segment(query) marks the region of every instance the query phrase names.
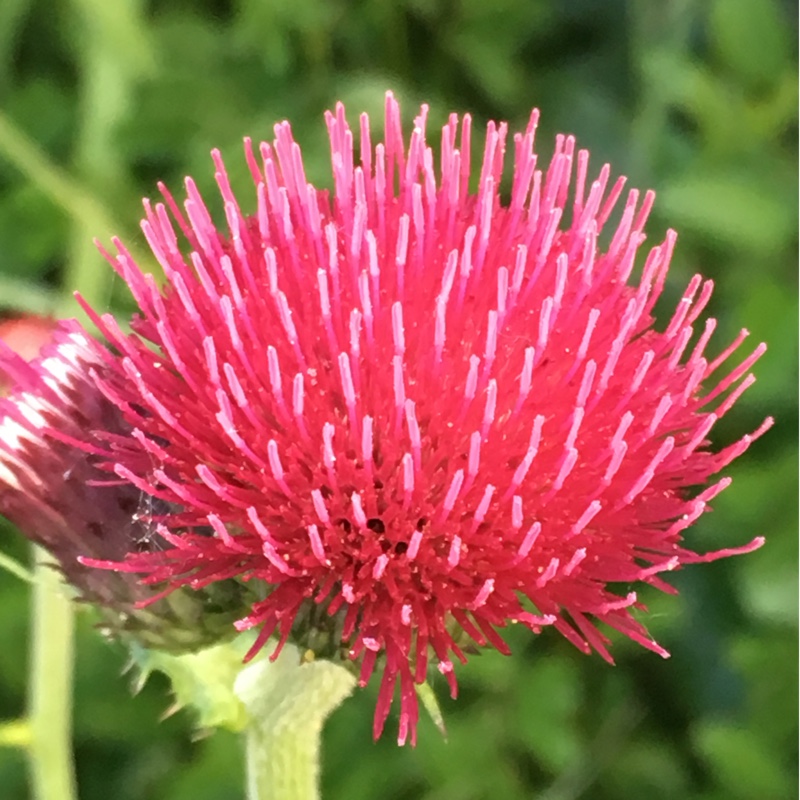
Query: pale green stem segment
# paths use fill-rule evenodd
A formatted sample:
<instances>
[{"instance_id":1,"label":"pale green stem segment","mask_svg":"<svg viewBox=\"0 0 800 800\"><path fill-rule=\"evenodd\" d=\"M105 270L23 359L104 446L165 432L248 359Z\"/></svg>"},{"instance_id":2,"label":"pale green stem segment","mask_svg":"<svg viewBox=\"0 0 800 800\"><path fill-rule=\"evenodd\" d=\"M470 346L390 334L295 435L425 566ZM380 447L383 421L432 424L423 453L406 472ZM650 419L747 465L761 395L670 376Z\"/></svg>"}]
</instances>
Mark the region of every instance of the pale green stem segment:
<instances>
[{"instance_id":1,"label":"pale green stem segment","mask_svg":"<svg viewBox=\"0 0 800 800\"><path fill-rule=\"evenodd\" d=\"M248 800L316 800L319 796L320 748L322 726L326 718L354 689L357 679L343 666L323 660L304 663L299 649L287 644L275 662L263 659L245 668L237 678L234 690L246 707L251 721L245 730Z\"/></svg>"},{"instance_id":2,"label":"pale green stem segment","mask_svg":"<svg viewBox=\"0 0 800 800\"><path fill-rule=\"evenodd\" d=\"M38 800L76 800L77 794L72 755L71 730L73 654L73 636L74 630L73 607L68 591L46 552L34 547L36 563L33 590L33 622L28 707L30 730L29 756L33 799Z\"/></svg>"}]
</instances>

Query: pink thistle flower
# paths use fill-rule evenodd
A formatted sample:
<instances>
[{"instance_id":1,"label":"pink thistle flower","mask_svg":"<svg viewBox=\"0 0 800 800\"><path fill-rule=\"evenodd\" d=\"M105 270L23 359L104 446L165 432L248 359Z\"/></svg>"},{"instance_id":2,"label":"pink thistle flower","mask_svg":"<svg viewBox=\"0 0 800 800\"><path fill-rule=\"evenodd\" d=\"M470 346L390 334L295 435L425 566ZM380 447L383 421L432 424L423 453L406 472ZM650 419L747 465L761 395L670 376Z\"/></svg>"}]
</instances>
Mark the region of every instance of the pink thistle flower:
<instances>
[{"instance_id":1,"label":"pink thistle flower","mask_svg":"<svg viewBox=\"0 0 800 800\"><path fill-rule=\"evenodd\" d=\"M93 483L108 477L83 453L64 442L49 437L51 429L80 440L87 428L100 428L120 434L129 430L117 408L102 396L87 379L91 367L102 366L88 353L89 337L74 321L49 327L49 340L38 356L29 349L19 353L10 346L19 342L0 342L0 368L14 384L10 396L0 399L0 512L27 533L28 537L55 554L71 584L81 587L85 598L106 605L124 596L129 605L146 594L131 581L129 586L116 575L110 580L77 562L79 556L88 554L101 558L124 558L136 542L131 535L132 520L140 494L128 484L117 493L101 492Z\"/></svg>"},{"instance_id":2,"label":"pink thistle flower","mask_svg":"<svg viewBox=\"0 0 800 800\"><path fill-rule=\"evenodd\" d=\"M134 435L119 409L96 388L95 377L104 373L104 364L93 356L88 334L74 320L48 325L48 342L35 357L29 338L8 338L10 343L27 345L18 352L0 339L0 371L14 383L9 397L0 397L0 513L16 525L27 538L47 549L81 600L92 603L102 615L106 631L144 645L180 653L216 643L230 631L231 623L242 613L244 592L239 585L214 586L214 591L199 593L182 590L183 596L163 600L131 574L102 572L80 563L79 556L103 560L123 560L129 552L145 552L160 546L150 521L159 514L149 498L127 481L110 481L97 456L118 440ZM98 432L95 445L84 440L90 431Z\"/></svg>"},{"instance_id":3,"label":"pink thistle flower","mask_svg":"<svg viewBox=\"0 0 800 800\"><path fill-rule=\"evenodd\" d=\"M288 122L275 126L275 142L244 150L255 187L255 214L247 217L234 196L219 152L212 153L227 226L218 230L192 179L182 209L162 185L163 203L145 202L144 234L166 276L165 289L139 270L121 241L107 258L125 280L142 310L130 336L83 304L115 350L87 346L105 365L96 382L134 430L108 447L107 462L119 478L177 509L160 527L166 550L129 554L123 563L87 560L87 564L139 574L168 593L181 586L200 588L230 577L258 583L262 596L236 627L260 629L252 654L276 633L282 643L327 619L331 645L358 663L361 684L382 673L373 733L380 735L399 682L401 742L414 737L418 711L415 689L434 664L456 692L454 661L465 662L464 641L509 652L498 630L515 621L535 631L551 624L581 651L612 660L600 623L665 656L635 615L638 594L616 595L613 584L647 584L670 591L660 576L684 565L752 551L764 540L700 556L682 544L683 533L731 481L724 477L702 488L771 425L769 418L756 432L717 452L710 449L710 430L754 380L749 370L766 348L762 344L732 368L725 366L747 336L746 330L715 359L705 355L716 321L698 323L713 286L695 275L663 331L653 329L652 310L663 288L676 238L672 231L645 255L638 278L632 279L654 195L630 190L606 250L597 243L623 193L624 178L611 183L607 164L592 178L587 152L560 135L549 167L539 170L533 149L538 113L513 140L514 168L509 202L501 202L500 188L508 126L489 123L476 193L470 193L471 118L451 116L442 131L439 167L426 140L426 105L404 140L398 105L388 94L384 140L373 148L368 118L361 116L358 155L341 104L328 117L334 184L332 196L308 183Z\"/></svg>"}]
</instances>

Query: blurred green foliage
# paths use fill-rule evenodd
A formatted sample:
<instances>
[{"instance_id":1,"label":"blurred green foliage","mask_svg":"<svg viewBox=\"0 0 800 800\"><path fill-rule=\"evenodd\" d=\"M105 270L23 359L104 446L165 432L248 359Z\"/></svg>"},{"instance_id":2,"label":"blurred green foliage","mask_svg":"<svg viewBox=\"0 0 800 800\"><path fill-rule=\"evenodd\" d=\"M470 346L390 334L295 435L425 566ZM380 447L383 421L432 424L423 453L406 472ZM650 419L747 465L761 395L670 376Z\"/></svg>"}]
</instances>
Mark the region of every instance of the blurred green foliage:
<instances>
[{"instance_id":1,"label":"blurred green foliage","mask_svg":"<svg viewBox=\"0 0 800 800\"><path fill-rule=\"evenodd\" d=\"M418 102L430 102L433 124L453 109L522 126L534 104L543 110L539 149L546 155L556 131L575 132L598 168L607 159L636 186L658 190L651 239L673 225L681 233L668 292L674 300L695 270L719 280L711 311L720 319L720 344L745 325L771 348L757 367L759 380L720 427L728 441L772 413L779 423L731 472L736 483L689 535L698 550L735 544L763 533L769 541L757 554L676 574L681 597L648 596L651 630L673 654L666 663L626 641L616 643L617 668L580 655L551 632L536 638L511 630L512 658L486 653L460 671L460 700L443 700L449 736L445 744L429 721L422 724L418 749L397 750L390 735L374 745L369 734L375 690L361 692L338 711L325 732L325 797L448 800L489 798L767 800L796 797L797 753L797 414L797 7L787 0L496 0L176 0L166 3L131 0L1 0L0 13L0 308L74 314L73 287L111 311L130 311L125 291L95 253L91 238L122 234L140 251L145 243L136 226L139 197L153 193L156 179L176 187L185 173L212 187L211 146L224 150L235 185L245 180L241 137L270 138L273 122L288 117L305 152L309 180L330 184L322 111L342 99L352 115L364 109L381 118L383 91L392 87L410 118ZM166 684L155 678L132 700L121 649L100 640L87 613L80 620L74 730L82 800L218 800L242 795L239 743L223 732L194 743L187 713L159 721L169 702ZM24 712L28 587L6 574L0 580L0 718L12 719ZM23 752L0 748L0 791L4 800L27 798ZM24 560L26 544L4 527L0 547Z\"/></svg>"}]
</instances>

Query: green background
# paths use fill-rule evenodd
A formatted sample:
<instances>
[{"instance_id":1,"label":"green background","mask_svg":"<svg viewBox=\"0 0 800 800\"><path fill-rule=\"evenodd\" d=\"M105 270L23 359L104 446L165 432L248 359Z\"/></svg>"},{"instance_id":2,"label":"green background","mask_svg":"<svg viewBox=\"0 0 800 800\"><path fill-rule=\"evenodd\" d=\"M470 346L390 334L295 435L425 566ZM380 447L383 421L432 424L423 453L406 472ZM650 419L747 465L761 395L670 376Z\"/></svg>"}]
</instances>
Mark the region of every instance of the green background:
<instances>
[{"instance_id":1,"label":"green background","mask_svg":"<svg viewBox=\"0 0 800 800\"><path fill-rule=\"evenodd\" d=\"M0 5L0 304L3 309L75 314L69 292L77 286L98 305L125 313L130 302L90 244L118 232L142 250L138 201L162 178L179 191L182 175L193 174L203 189L213 184L209 149L221 147L238 186L245 186L241 137L271 138L273 123L287 117L304 149L309 179L330 186L322 112L341 98L352 116L365 109L380 117L384 89L393 88L409 119L422 101L431 103L431 131L453 110L474 112L480 127L491 117L522 126L534 104L543 111L538 149L546 156L555 132L573 132L591 151L595 172L606 159L636 187L657 189L657 204L647 230L654 241L671 225L680 232L668 293L675 300L695 270L718 281L710 312L720 319L719 349L743 325L771 347L757 367L758 381L719 427L719 442L729 442L773 414L778 424L730 471L735 484L689 534L690 545L701 551L767 536L767 545L754 555L687 569L674 576L680 598L649 594L651 632L673 653L667 662L624 640L616 643L617 668L581 655L553 633L509 635L515 655L484 654L460 671L461 697L454 703L441 691L450 740L445 743L428 720L422 722L417 750L397 748L391 734L373 744L370 732L375 689L360 692L335 714L325 732L324 797L450 800L486 798L780 800L797 796L797 466L797 193L797 4L775 0L448 0L210 0L143 3L126 0L1 0ZM155 679L133 700L122 650L99 639L86 612L79 623L75 734L81 800L217 800L242 796L239 742L226 732L193 742L190 714L159 720L170 703L165 683ZM25 711L28 587L5 573L0 576L0 719L13 719ZM0 747L0 794L4 800L27 798L24 752ZM6 527L0 530L0 549L26 559L26 544Z\"/></svg>"}]
</instances>

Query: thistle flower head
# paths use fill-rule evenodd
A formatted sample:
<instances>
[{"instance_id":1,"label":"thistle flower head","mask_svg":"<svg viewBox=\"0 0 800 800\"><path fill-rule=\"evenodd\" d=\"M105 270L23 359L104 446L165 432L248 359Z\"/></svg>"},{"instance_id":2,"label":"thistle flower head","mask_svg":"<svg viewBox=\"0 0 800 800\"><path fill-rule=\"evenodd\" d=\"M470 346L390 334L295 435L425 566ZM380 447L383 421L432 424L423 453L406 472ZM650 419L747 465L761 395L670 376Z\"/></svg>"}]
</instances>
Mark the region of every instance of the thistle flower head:
<instances>
[{"instance_id":1,"label":"thistle flower head","mask_svg":"<svg viewBox=\"0 0 800 800\"><path fill-rule=\"evenodd\" d=\"M139 496L134 487L126 486L115 496L99 493L92 485L93 479L107 478L84 454L64 443L46 439L49 428L59 429L63 435L81 438L85 428L102 428L114 433L121 433L126 427L119 411L87 382L90 367L97 364L87 352L88 337L75 323L62 323L50 332L51 341L44 345L39 357L29 352L30 362L4 342L0 343L0 366L13 382L13 390L9 396L0 400L0 511L14 522L31 531L31 538L52 551L60 552L69 578L75 584L81 583L80 575L86 575L90 583L101 582L88 591L93 600L102 600L103 586L109 582L77 562L78 555L123 559L132 546L132 540L128 533Z\"/></svg>"},{"instance_id":2,"label":"thistle flower head","mask_svg":"<svg viewBox=\"0 0 800 800\"><path fill-rule=\"evenodd\" d=\"M401 742L414 735L418 709L414 689L435 665L456 693L455 662L465 662L465 640L509 652L498 631L510 623L554 627L578 648L610 659L608 627L665 656L635 615L637 592L618 594L619 584L669 587L660 577L682 565L755 549L762 542L700 556L682 544L683 533L729 482L725 477L705 486L771 424L716 452L709 447L712 428L753 380L749 370L764 346L728 367L746 332L712 360L706 352L716 321L700 321L713 285L696 275L666 325L654 329L652 312L667 275L676 234L641 253L654 193L623 192L624 178L612 182L608 165L595 174L573 137L558 136L550 165L541 169L533 150L538 114L510 140L506 124L488 124L479 174L471 176L472 118L451 116L442 131L438 164L426 139L427 106L422 108L407 140L402 133L398 104L387 95L384 139L373 147L369 119L360 117L358 146L340 105L328 116L334 187L330 195L309 183L288 123L276 125L274 143L244 148L255 190L239 205L218 151L213 156L226 224L218 228L191 178L181 207L162 186L163 203L146 203L142 230L167 279L164 288L140 271L121 241L107 257L129 286L141 310L131 336L84 304L113 349L85 341L99 387L131 430L97 445L117 478L173 508L161 518L162 550L86 562L136 574L165 592L237 578L259 588L260 596L236 627L260 629L253 653L274 636L297 639L319 654L342 652L357 664L362 684L381 674L374 734L380 734L399 683ZM507 148L513 152L513 175L507 202L500 189Z\"/></svg>"},{"instance_id":3,"label":"thistle flower head","mask_svg":"<svg viewBox=\"0 0 800 800\"><path fill-rule=\"evenodd\" d=\"M8 397L0 398L0 513L16 524L27 537L48 550L81 599L98 607L108 632L133 638L146 645L176 652L191 650L219 641L241 610L241 588L227 585L202 594L183 592L153 605L154 590L125 573L103 572L80 563L79 556L105 560L124 559L129 552L143 552L159 546L151 521L154 514L152 499L127 481L111 480L98 463L104 448L85 441L88 433L95 430L103 446L112 447L116 440L132 434L119 409L97 390L94 377L105 368L92 356L88 334L73 320L47 326L49 340L37 357L31 349L19 348L32 360L28 361L10 345L31 344L8 336L8 344L0 339L0 374L7 375L14 388Z\"/></svg>"}]
</instances>

